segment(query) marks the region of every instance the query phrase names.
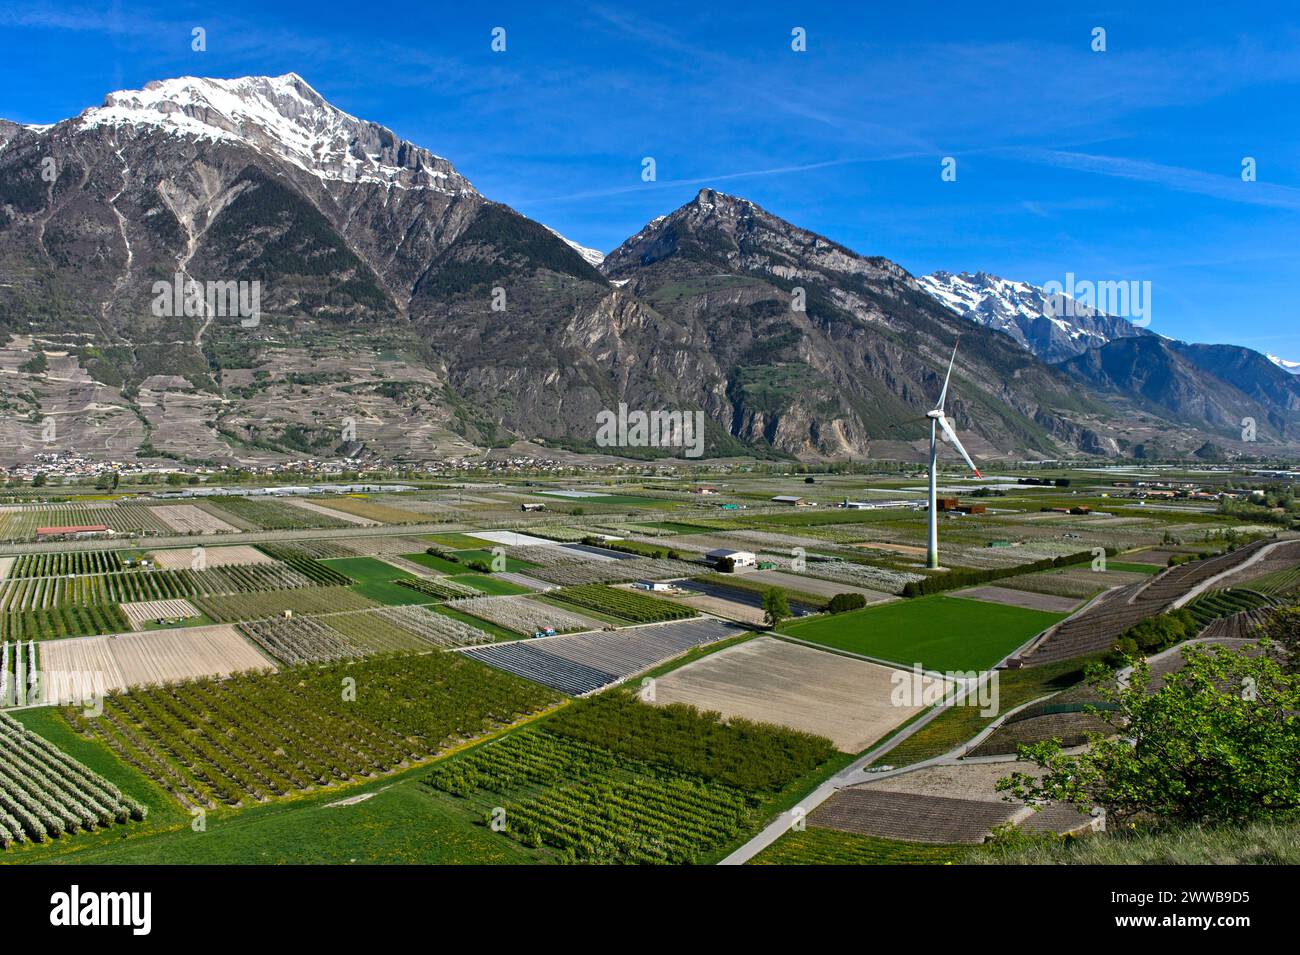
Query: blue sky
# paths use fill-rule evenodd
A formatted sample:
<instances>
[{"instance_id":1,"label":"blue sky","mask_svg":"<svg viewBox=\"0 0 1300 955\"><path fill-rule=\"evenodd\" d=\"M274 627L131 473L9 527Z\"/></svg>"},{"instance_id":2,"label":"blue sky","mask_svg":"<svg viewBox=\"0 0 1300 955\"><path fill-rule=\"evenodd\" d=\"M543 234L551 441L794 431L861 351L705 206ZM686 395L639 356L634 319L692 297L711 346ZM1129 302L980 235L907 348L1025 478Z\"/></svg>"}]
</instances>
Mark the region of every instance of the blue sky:
<instances>
[{"instance_id":1,"label":"blue sky","mask_svg":"<svg viewBox=\"0 0 1300 955\"><path fill-rule=\"evenodd\" d=\"M1152 281L1152 331L1195 341L1234 342L1300 360L1300 329L1292 296L1300 284L1300 9L1293 4L1115 4L974 3L873 5L768 3L426 4L283 2L60 4L0 2L0 116L26 123L57 121L101 102L107 92L167 77L299 73L332 103L447 157L484 193L604 252L707 185L741 196L863 253L885 255L913 272L981 270L1037 284L1066 277ZM506 28L506 53L490 51L491 29ZM658 182L640 181L644 156L656 159ZM207 30L207 52L189 48L194 26ZM1240 181L1245 156L1257 160L1258 181ZM807 30L807 52L791 50L791 29ZM945 156L957 159L957 181L941 181ZM1091 50L1093 27L1106 29L1106 52Z\"/></svg>"}]
</instances>

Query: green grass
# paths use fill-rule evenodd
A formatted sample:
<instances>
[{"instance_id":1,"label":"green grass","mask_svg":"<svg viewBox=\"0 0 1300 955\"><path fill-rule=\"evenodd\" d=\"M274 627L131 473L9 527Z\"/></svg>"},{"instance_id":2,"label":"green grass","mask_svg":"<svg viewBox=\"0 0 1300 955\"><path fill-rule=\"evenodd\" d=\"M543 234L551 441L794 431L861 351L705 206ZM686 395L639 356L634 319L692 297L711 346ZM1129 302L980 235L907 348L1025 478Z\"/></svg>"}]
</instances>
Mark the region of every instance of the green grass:
<instances>
[{"instance_id":1,"label":"green grass","mask_svg":"<svg viewBox=\"0 0 1300 955\"><path fill-rule=\"evenodd\" d=\"M33 859L80 864L514 864L530 862L530 851L478 824L415 783L418 777L428 772L427 764L394 778L299 799L276 802L237 811L226 810L209 812L204 832L193 832L188 815L172 800L181 818L165 830L146 822L155 830L56 854L32 853ZM352 805L330 805L357 796L369 797ZM0 861L8 861L11 853L4 853Z\"/></svg>"},{"instance_id":2,"label":"green grass","mask_svg":"<svg viewBox=\"0 0 1300 955\"><path fill-rule=\"evenodd\" d=\"M484 574L476 573L466 573L450 577L448 579L474 587L486 594L494 596L510 596L530 594L534 591L520 585Z\"/></svg>"},{"instance_id":3,"label":"green grass","mask_svg":"<svg viewBox=\"0 0 1300 955\"><path fill-rule=\"evenodd\" d=\"M475 561L480 561L490 567L495 557L490 550L473 549L469 550L460 550L453 552L461 561L463 566ZM519 572L538 566L534 563L506 557L504 570L508 572Z\"/></svg>"},{"instance_id":4,"label":"green grass","mask_svg":"<svg viewBox=\"0 0 1300 955\"><path fill-rule=\"evenodd\" d=\"M395 579L410 578L414 576L380 560L369 557L327 559L321 562L354 579L356 583L349 589L379 603L393 605L429 603L429 597L393 583Z\"/></svg>"},{"instance_id":5,"label":"green grass","mask_svg":"<svg viewBox=\"0 0 1300 955\"><path fill-rule=\"evenodd\" d=\"M985 717L978 706L958 706L946 708L940 715L873 762L873 765L904 766L947 753L969 741L1001 715L1022 704L1054 692L1079 684L1084 678L1085 668L1090 659L1065 661L1040 667L998 671L998 713Z\"/></svg>"},{"instance_id":6,"label":"green grass","mask_svg":"<svg viewBox=\"0 0 1300 955\"><path fill-rule=\"evenodd\" d=\"M926 668L944 671L987 669L1034 635L1066 615L941 595L934 595L831 616L788 622L780 627L781 632L810 642L907 665L919 662Z\"/></svg>"},{"instance_id":7,"label":"green grass","mask_svg":"<svg viewBox=\"0 0 1300 955\"><path fill-rule=\"evenodd\" d=\"M969 847L902 842L820 828L808 828L802 832L788 832L749 861L749 865L884 865L939 864L963 860L970 852Z\"/></svg>"},{"instance_id":8,"label":"green grass","mask_svg":"<svg viewBox=\"0 0 1300 955\"><path fill-rule=\"evenodd\" d=\"M1106 564L1106 570L1111 571L1119 571L1135 573L1155 574L1165 569L1163 566L1141 563L1113 561L1108 560Z\"/></svg>"},{"instance_id":9,"label":"green grass","mask_svg":"<svg viewBox=\"0 0 1300 955\"><path fill-rule=\"evenodd\" d=\"M74 732L55 706L9 711L10 716L117 786L122 792L148 806L148 819L90 833L78 833L41 844L25 844L0 852L0 864L55 860L65 856L80 859L84 851L111 850L159 832L189 825L190 817L176 800L133 768L122 762L108 747L97 741L83 739Z\"/></svg>"},{"instance_id":10,"label":"green grass","mask_svg":"<svg viewBox=\"0 0 1300 955\"><path fill-rule=\"evenodd\" d=\"M1111 832L1074 839L1044 838L1005 852L972 852L962 862L994 864L1153 865L1240 865L1245 864L1300 865L1300 820L1293 818L1257 822L1240 827L1209 829L1197 827L1160 832Z\"/></svg>"},{"instance_id":11,"label":"green grass","mask_svg":"<svg viewBox=\"0 0 1300 955\"><path fill-rule=\"evenodd\" d=\"M463 565L426 553L401 554L403 559L435 571L448 574L458 574L463 573L467 570Z\"/></svg>"}]
</instances>

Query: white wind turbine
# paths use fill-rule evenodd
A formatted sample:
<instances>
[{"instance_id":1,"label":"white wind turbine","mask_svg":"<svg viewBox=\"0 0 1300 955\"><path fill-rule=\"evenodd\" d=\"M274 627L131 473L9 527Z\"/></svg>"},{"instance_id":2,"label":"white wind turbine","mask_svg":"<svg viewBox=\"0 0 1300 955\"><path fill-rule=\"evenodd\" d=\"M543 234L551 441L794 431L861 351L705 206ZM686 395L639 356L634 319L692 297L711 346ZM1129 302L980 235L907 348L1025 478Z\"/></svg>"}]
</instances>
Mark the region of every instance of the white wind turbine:
<instances>
[{"instance_id":1,"label":"white wind turbine","mask_svg":"<svg viewBox=\"0 0 1300 955\"><path fill-rule=\"evenodd\" d=\"M926 414L930 421L930 452L929 475L928 525L927 568L935 569L939 567L937 519L938 428L941 428L951 443L955 446L977 477L982 477L958 438L956 433L944 413L945 401L957 349L955 344L949 367L936 408Z\"/></svg>"}]
</instances>

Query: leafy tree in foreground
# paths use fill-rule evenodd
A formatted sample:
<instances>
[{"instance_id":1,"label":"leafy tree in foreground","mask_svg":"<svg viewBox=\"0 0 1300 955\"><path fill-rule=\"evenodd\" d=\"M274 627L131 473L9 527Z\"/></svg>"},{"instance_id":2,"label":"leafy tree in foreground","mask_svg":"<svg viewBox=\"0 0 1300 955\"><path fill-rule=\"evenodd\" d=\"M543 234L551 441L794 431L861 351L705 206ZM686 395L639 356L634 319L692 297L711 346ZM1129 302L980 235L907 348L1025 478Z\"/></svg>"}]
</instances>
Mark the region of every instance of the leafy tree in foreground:
<instances>
[{"instance_id":1,"label":"leafy tree in foreground","mask_svg":"<svg viewBox=\"0 0 1300 955\"><path fill-rule=\"evenodd\" d=\"M770 588L763 594L762 607L766 624L769 628L774 628L784 619L790 617L791 613L785 593L777 588Z\"/></svg>"},{"instance_id":2,"label":"leafy tree in foreground","mask_svg":"<svg viewBox=\"0 0 1300 955\"><path fill-rule=\"evenodd\" d=\"M1221 647L1206 648L1192 645L1183 650L1187 665L1154 693L1148 692L1150 668L1139 661L1128 680L1117 686L1112 675L1094 667L1088 680L1114 710L1091 707L1087 710L1109 723L1118 735L1092 734L1088 751L1068 756L1057 739L1021 747L1021 757L1046 770L1040 780L1020 771L1000 781L997 788L1027 802L1062 801L1081 807L1103 806L1112 822L1151 820L1188 824L1236 823L1300 810L1300 676L1284 672L1268 652L1255 656Z\"/></svg>"}]
</instances>

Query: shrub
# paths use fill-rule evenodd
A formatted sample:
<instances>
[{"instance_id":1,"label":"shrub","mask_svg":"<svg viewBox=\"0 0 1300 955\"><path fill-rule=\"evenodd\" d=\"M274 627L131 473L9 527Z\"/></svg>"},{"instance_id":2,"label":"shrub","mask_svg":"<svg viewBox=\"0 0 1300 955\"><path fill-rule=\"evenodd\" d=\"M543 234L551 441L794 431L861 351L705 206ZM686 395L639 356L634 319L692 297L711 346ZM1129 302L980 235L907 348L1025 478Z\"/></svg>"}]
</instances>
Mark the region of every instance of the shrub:
<instances>
[{"instance_id":1,"label":"shrub","mask_svg":"<svg viewBox=\"0 0 1300 955\"><path fill-rule=\"evenodd\" d=\"M864 595L852 592L847 592L834 595L827 605L828 613L836 614L863 608L867 605Z\"/></svg>"}]
</instances>

